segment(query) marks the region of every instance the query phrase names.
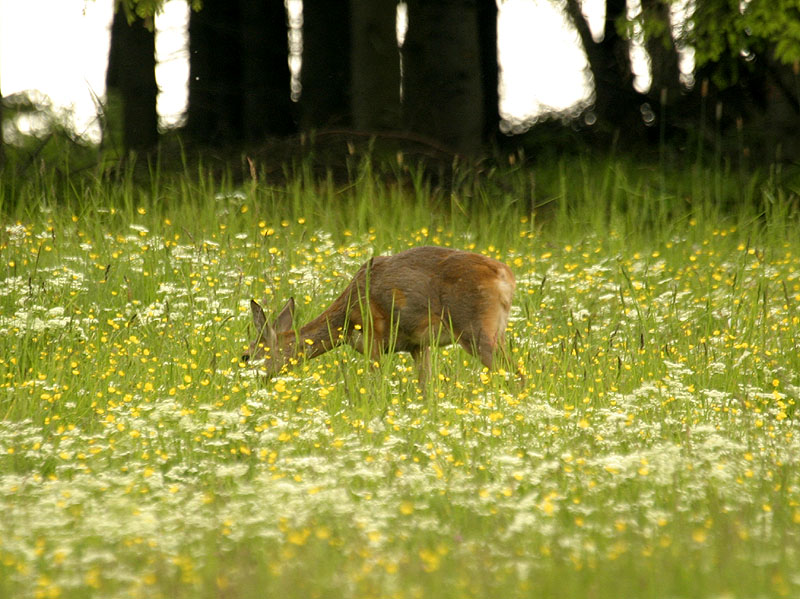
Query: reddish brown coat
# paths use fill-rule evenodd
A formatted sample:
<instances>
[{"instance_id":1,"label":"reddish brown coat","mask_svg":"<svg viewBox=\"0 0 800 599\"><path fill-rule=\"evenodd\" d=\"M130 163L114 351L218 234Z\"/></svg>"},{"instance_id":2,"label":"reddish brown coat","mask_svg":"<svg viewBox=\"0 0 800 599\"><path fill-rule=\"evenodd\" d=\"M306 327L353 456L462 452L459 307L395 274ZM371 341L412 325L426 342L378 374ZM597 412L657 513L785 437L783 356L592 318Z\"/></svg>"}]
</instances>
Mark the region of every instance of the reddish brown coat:
<instances>
[{"instance_id":1,"label":"reddish brown coat","mask_svg":"<svg viewBox=\"0 0 800 599\"><path fill-rule=\"evenodd\" d=\"M289 360L302 354L310 358L321 354L345 341L376 360L383 351L409 351L419 365L421 382L430 374L429 347L433 344L458 343L491 369L496 351L504 352L504 336L515 287L514 275L506 264L482 255L448 248L425 246L407 250L394 255L376 257L363 264L340 296L321 314L295 332L292 328L294 300L289 300L273 324L269 324L260 306L253 301L251 307L258 335L244 358L269 358L266 369L270 373L278 372Z\"/></svg>"}]
</instances>

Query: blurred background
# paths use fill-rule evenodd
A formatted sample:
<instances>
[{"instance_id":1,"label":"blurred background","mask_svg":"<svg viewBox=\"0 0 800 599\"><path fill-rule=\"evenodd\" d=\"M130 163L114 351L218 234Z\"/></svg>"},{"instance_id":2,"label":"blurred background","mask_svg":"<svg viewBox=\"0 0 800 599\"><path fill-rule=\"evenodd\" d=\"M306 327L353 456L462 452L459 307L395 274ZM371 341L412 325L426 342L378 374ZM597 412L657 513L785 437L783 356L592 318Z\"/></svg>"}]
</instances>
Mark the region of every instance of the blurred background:
<instances>
[{"instance_id":1,"label":"blurred background","mask_svg":"<svg viewBox=\"0 0 800 599\"><path fill-rule=\"evenodd\" d=\"M241 148L313 131L336 131L404 139L455 154L478 155L502 145L560 148L577 144L605 148L670 148L677 152L709 146L741 158L793 159L797 154L800 95L798 75L800 12L794 2L703 0L437 0L349 0L335 3L316 0L208 0L191 3L179 0L0 0L0 79L4 142L11 145L31 136L40 138L57 127L74 135L77 142L105 146L121 153L150 151L171 132L194 146Z\"/></svg>"}]
</instances>

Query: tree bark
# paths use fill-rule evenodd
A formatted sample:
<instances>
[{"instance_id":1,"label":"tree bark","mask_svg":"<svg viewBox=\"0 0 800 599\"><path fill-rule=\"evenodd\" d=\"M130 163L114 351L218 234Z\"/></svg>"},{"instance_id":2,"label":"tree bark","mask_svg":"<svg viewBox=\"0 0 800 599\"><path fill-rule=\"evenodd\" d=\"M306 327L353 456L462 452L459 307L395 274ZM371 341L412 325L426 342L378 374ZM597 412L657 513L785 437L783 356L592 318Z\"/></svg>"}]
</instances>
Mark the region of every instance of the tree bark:
<instances>
[{"instance_id":1,"label":"tree bark","mask_svg":"<svg viewBox=\"0 0 800 599\"><path fill-rule=\"evenodd\" d=\"M397 0L352 0L352 118L354 128L362 130L397 130L400 124L400 58L396 30Z\"/></svg>"},{"instance_id":2,"label":"tree bark","mask_svg":"<svg viewBox=\"0 0 800 599\"><path fill-rule=\"evenodd\" d=\"M243 81L243 121L245 141L256 142L268 136L285 136L297 131L290 91L291 74L288 59L288 26L286 9L283 0L241 0L242 7Z\"/></svg>"},{"instance_id":3,"label":"tree bark","mask_svg":"<svg viewBox=\"0 0 800 599\"><path fill-rule=\"evenodd\" d=\"M0 86L0 174L4 170L5 162L5 146L3 128L4 121L3 118L3 102L2 89Z\"/></svg>"},{"instance_id":4,"label":"tree bark","mask_svg":"<svg viewBox=\"0 0 800 599\"><path fill-rule=\"evenodd\" d=\"M405 125L409 130L429 137L463 154L479 153L485 128L484 84L482 80L478 17L478 0L441 0L437 2L422 0L408 0L408 30L403 48L404 64L404 88L403 108Z\"/></svg>"},{"instance_id":5,"label":"tree bark","mask_svg":"<svg viewBox=\"0 0 800 599\"><path fill-rule=\"evenodd\" d=\"M350 2L343 0L332 1L324 0L303 0L303 49L301 71L301 83L302 87L300 100L302 115L301 123L304 129L315 129L332 126L347 127L351 125L351 105Z\"/></svg>"},{"instance_id":6,"label":"tree bark","mask_svg":"<svg viewBox=\"0 0 800 599\"><path fill-rule=\"evenodd\" d=\"M242 70L242 46L240 34L240 15L239 2L227 0L205 0L201 10L191 12L189 22L190 71L186 130L190 139L203 144L235 144L243 141Z\"/></svg>"},{"instance_id":7,"label":"tree bark","mask_svg":"<svg viewBox=\"0 0 800 599\"><path fill-rule=\"evenodd\" d=\"M158 142L158 120L156 104L158 90L155 78L155 35L153 30L148 28L143 20L137 17L129 24L125 11L120 7L115 13L112 25L108 65L106 76L106 86L110 95L118 94L122 109L122 117L123 145L126 151L134 151L145 152L153 148Z\"/></svg>"},{"instance_id":8,"label":"tree bark","mask_svg":"<svg viewBox=\"0 0 800 599\"><path fill-rule=\"evenodd\" d=\"M647 28L653 33L645 38L645 45L650 62L652 81L649 96L660 103L673 104L677 101L680 93L680 80L679 59L677 49L671 33L670 6L663 0L642 0L641 4L644 18Z\"/></svg>"},{"instance_id":9,"label":"tree bark","mask_svg":"<svg viewBox=\"0 0 800 599\"><path fill-rule=\"evenodd\" d=\"M599 124L613 131L624 131L632 133L638 130L644 130L639 108L647 98L633 88L633 75L629 52L629 43L617 32L617 22L626 15L626 0L606 0L606 16L602 41L595 42L578 0L566 0L566 8L567 14L579 34L594 80L594 108Z\"/></svg>"},{"instance_id":10,"label":"tree bark","mask_svg":"<svg viewBox=\"0 0 800 599\"><path fill-rule=\"evenodd\" d=\"M500 120L499 101L499 74L497 24L498 11L497 0L478 0L478 11L479 37L484 112L483 119L483 142L494 142L499 131Z\"/></svg>"}]
</instances>

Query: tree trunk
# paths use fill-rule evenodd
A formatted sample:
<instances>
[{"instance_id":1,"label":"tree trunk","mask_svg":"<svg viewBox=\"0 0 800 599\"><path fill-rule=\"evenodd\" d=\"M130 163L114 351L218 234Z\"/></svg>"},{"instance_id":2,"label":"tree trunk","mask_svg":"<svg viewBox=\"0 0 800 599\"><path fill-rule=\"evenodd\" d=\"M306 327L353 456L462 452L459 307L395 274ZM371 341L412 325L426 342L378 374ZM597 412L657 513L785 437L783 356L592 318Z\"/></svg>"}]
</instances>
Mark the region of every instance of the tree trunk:
<instances>
[{"instance_id":1,"label":"tree trunk","mask_svg":"<svg viewBox=\"0 0 800 599\"><path fill-rule=\"evenodd\" d=\"M408 30L403 48L404 62L404 90L403 107L405 124L408 129L439 141L459 153L474 154L480 151L485 127L484 85L482 81L478 17L478 0L441 0L437 2L426 0L408 0Z\"/></svg>"},{"instance_id":2,"label":"tree trunk","mask_svg":"<svg viewBox=\"0 0 800 599\"><path fill-rule=\"evenodd\" d=\"M351 125L350 20L350 2L343 0L332 1L324 0L303 0L303 49L301 71L301 95L302 125L305 130L334 126L347 127Z\"/></svg>"},{"instance_id":3,"label":"tree trunk","mask_svg":"<svg viewBox=\"0 0 800 599\"><path fill-rule=\"evenodd\" d=\"M242 43L240 35L240 16L239 2L227 0L205 0L201 10L191 12L189 22L190 71L186 130L190 139L203 144L239 144L244 137L242 91Z\"/></svg>"},{"instance_id":4,"label":"tree trunk","mask_svg":"<svg viewBox=\"0 0 800 599\"><path fill-rule=\"evenodd\" d=\"M800 152L800 99L797 94L798 74L793 66L781 64L774 59L774 48L767 45L757 53L754 59L749 60L732 48L722 53L719 60L707 62L696 70L697 83L687 99L687 122L694 132L702 137L697 142L708 147L715 146L739 159L757 162L797 160ZM699 113L705 114L705 122L699 122L697 107L703 105L707 108Z\"/></svg>"},{"instance_id":5,"label":"tree trunk","mask_svg":"<svg viewBox=\"0 0 800 599\"><path fill-rule=\"evenodd\" d=\"M500 123L499 100L499 74L497 26L498 9L497 0L478 0L478 11L479 37L481 69L483 88L483 104L484 108L483 123L483 141L491 143L496 139Z\"/></svg>"},{"instance_id":6,"label":"tree trunk","mask_svg":"<svg viewBox=\"0 0 800 599\"><path fill-rule=\"evenodd\" d=\"M678 100L680 93L680 81L679 58L676 46L671 33L670 6L663 0L642 0L641 4L646 27L652 34L646 37L645 44L650 63L652 80L649 95L653 100L659 103L673 104Z\"/></svg>"},{"instance_id":7,"label":"tree trunk","mask_svg":"<svg viewBox=\"0 0 800 599\"><path fill-rule=\"evenodd\" d=\"M241 0L242 8L243 82L243 121L245 140L249 142L259 141L268 136L284 136L296 131L293 106L290 90L291 75L288 59L288 29L287 14L283 0Z\"/></svg>"},{"instance_id":8,"label":"tree trunk","mask_svg":"<svg viewBox=\"0 0 800 599\"><path fill-rule=\"evenodd\" d=\"M400 58L396 30L397 0L352 0L352 111L353 127L362 130L390 130L399 128L400 120Z\"/></svg>"},{"instance_id":9,"label":"tree trunk","mask_svg":"<svg viewBox=\"0 0 800 599\"><path fill-rule=\"evenodd\" d=\"M5 154L4 139L3 126L4 122L3 117L3 102L2 89L0 86L0 174L3 172L5 164Z\"/></svg>"},{"instance_id":10,"label":"tree trunk","mask_svg":"<svg viewBox=\"0 0 800 599\"><path fill-rule=\"evenodd\" d=\"M113 19L106 82L110 104L114 103L113 95L117 94L122 107L122 137L125 150L144 152L153 148L158 143L158 121L156 103L158 89L155 78L155 35L153 30L147 28L144 21L137 17L129 24L124 10L120 7L116 12Z\"/></svg>"},{"instance_id":11,"label":"tree trunk","mask_svg":"<svg viewBox=\"0 0 800 599\"><path fill-rule=\"evenodd\" d=\"M600 42L595 42L578 0L566 0L566 8L567 14L579 34L594 80L594 108L599 124L604 127L616 132L624 131L630 133L643 132L643 124L640 112L640 106L647 98L633 88L633 74L630 59L629 44L617 31L617 22L626 16L626 0L606 0L606 15L603 37Z\"/></svg>"}]
</instances>

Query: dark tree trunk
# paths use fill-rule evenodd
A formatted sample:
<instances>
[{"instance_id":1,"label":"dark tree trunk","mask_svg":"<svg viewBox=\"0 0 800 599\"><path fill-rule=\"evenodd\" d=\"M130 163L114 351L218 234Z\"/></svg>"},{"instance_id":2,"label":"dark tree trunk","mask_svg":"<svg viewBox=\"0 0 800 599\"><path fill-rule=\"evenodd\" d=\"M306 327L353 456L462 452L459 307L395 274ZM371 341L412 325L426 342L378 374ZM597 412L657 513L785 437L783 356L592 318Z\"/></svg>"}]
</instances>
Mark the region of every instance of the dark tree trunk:
<instances>
[{"instance_id":1,"label":"dark tree trunk","mask_svg":"<svg viewBox=\"0 0 800 599\"><path fill-rule=\"evenodd\" d=\"M408 30L403 48L404 62L404 91L403 108L405 125L409 130L427 136L444 144L459 153L474 154L480 151L485 128L484 83L481 76L481 52L478 19L478 0L441 0L437 2L426 0L408 0Z\"/></svg>"},{"instance_id":2,"label":"dark tree trunk","mask_svg":"<svg viewBox=\"0 0 800 599\"><path fill-rule=\"evenodd\" d=\"M351 105L350 2L343 0L303 0L303 47L301 71L301 95L302 125L306 130L334 126L351 126Z\"/></svg>"},{"instance_id":3,"label":"dark tree trunk","mask_svg":"<svg viewBox=\"0 0 800 599\"><path fill-rule=\"evenodd\" d=\"M243 117L245 140L249 142L259 141L268 136L284 136L296 131L293 104L291 100L290 87L291 76L288 59L288 39L287 16L283 0L241 0L242 9L243 81L244 96Z\"/></svg>"},{"instance_id":4,"label":"dark tree trunk","mask_svg":"<svg viewBox=\"0 0 800 599\"><path fill-rule=\"evenodd\" d=\"M244 139L242 90L243 78L242 42L240 34L241 13L238 1L222 0L204 0L202 10L191 12L189 23L190 72L188 96L187 123L186 127L189 138L197 142L207 144L238 144Z\"/></svg>"},{"instance_id":5,"label":"dark tree trunk","mask_svg":"<svg viewBox=\"0 0 800 599\"><path fill-rule=\"evenodd\" d=\"M566 0L567 14L579 34L594 80L594 107L598 122L601 126L617 132L623 131L629 134L643 131L643 124L640 113L640 106L647 98L633 88L633 74L631 66L628 41L617 33L617 22L626 15L626 0L606 0L606 16L602 41L595 42L578 0Z\"/></svg>"},{"instance_id":6,"label":"dark tree trunk","mask_svg":"<svg viewBox=\"0 0 800 599\"><path fill-rule=\"evenodd\" d=\"M362 130L385 130L398 129L400 124L400 59L396 29L397 0L352 0L352 109L353 127Z\"/></svg>"},{"instance_id":7,"label":"dark tree trunk","mask_svg":"<svg viewBox=\"0 0 800 599\"><path fill-rule=\"evenodd\" d=\"M282 136L296 132L295 109L291 100L287 16L283 0L205 0L202 9L191 13L189 25L190 69L189 94L186 129L189 138L201 144L239 145L245 142L258 142L268 136Z\"/></svg>"},{"instance_id":8,"label":"dark tree trunk","mask_svg":"<svg viewBox=\"0 0 800 599\"><path fill-rule=\"evenodd\" d=\"M676 46L671 33L670 6L663 0L641 0L643 18L653 34L646 38L645 45L650 62L652 81L649 96L655 101L669 105L673 104L678 101L680 94L680 81L679 58Z\"/></svg>"},{"instance_id":9,"label":"dark tree trunk","mask_svg":"<svg viewBox=\"0 0 800 599\"><path fill-rule=\"evenodd\" d=\"M765 79L763 88L764 107L758 119L751 119L740 133L741 141L751 154L756 152L762 159L781 161L789 159L796 163L800 157L800 75L797 63L790 65L780 63L774 58L774 48L770 47L761 57L765 72ZM759 143L754 143L755 135L759 136Z\"/></svg>"},{"instance_id":10,"label":"dark tree trunk","mask_svg":"<svg viewBox=\"0 0 800 599\"><path fill-rule=\"evenodd\" d=\"M499 130L500 119L499 108L499 71L497 37L497 26L498 8L496 0L478 0L478 15L480 54L483 89L484 123L483 140L490 143L495 140Z\"/></svg>"},{"instance_id":11,"label":"dark tree trunk","mask_svg":"<svg viewBox=\"0 0 800 599\"><path fill-rule=\"evenodd\" d=\"M126 151L148 151L158 143L158 121L156 103L158 89L155 78L155 35L153 30L147 28L144 21L137 18L129 24L124 10L120 7L115 13L112 25L109 57L106 78L106 86L110 96L117 94L121 103L122 115L123 144Z\"/></svg>"},{"instance_id":12,"label":"dark tree trunk","mask_svg":"<svg viewBox=\"0 0 800 599\"><path fill-rule=\"evenodd\" d=\"M4 124L3 115L3 102L2 89L0 86L0 174L4 170L5 162L5 149L4 145L3 122Z\"/></svg>"},{"instance_id":13,"label":"dark tree trunk","mask_svg":"<svg viewBox=\"0 0 800 599\"><path fill-rule=\"evenodd\" d=\"M766 45L754 52L755 57L749 60L731 49L722 53L718 61L706 63L695 71L697 82L686 102L687 126L701 138L697 142L710 148L714 146L740 159L755 162L767 162L786 159L797 160L800 153L800 100L797 91L800 80L793 66L781 64L774 60L774 48ZM704 123L698 117L698 113L705 116Z\"/></svg>"}]
</instances>

